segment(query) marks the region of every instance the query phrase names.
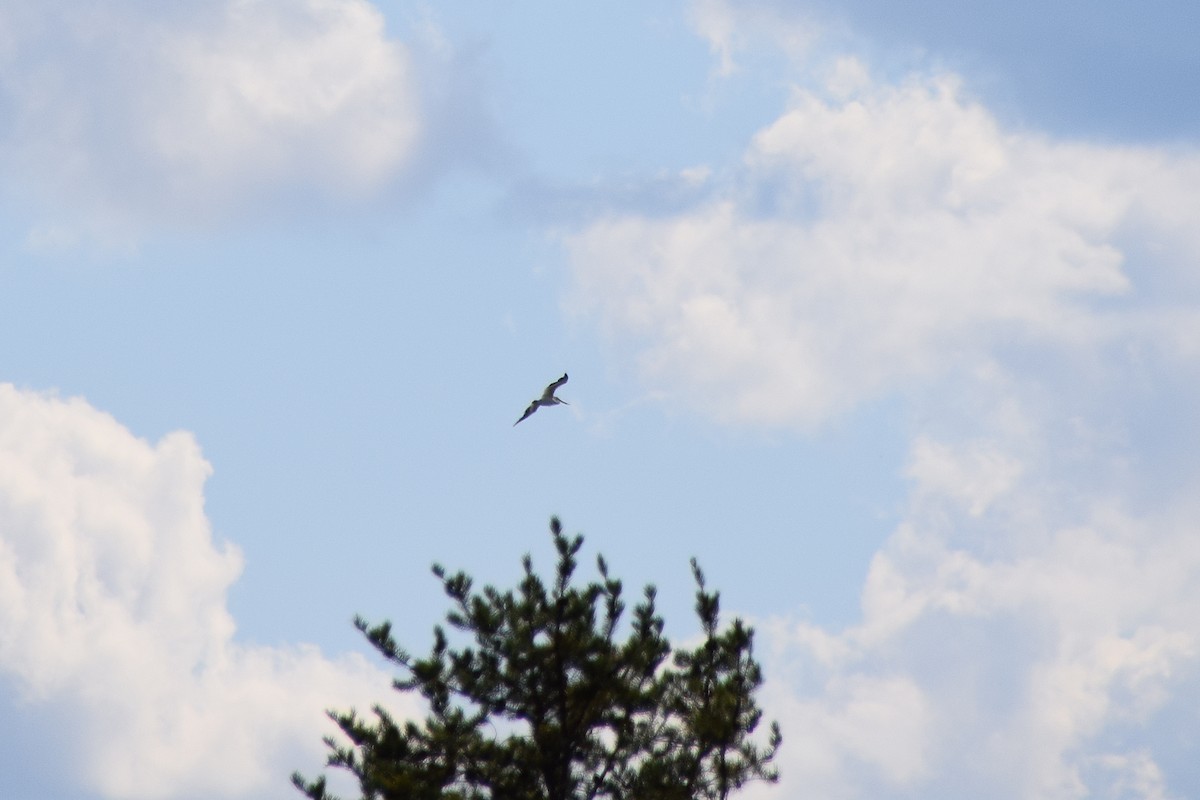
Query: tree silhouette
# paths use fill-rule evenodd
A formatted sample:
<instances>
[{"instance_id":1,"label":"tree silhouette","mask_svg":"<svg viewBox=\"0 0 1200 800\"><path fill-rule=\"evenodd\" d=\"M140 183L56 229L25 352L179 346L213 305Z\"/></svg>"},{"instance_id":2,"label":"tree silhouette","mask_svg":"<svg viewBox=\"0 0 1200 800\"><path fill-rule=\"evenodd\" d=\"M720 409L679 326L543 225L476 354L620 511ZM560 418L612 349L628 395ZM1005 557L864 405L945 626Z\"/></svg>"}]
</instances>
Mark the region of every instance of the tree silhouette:
<instances>
[{"instance_id":1,"label":"tree silhouette","mask_svg":"<svg viewBox=\"0 0 1200 800\"><path fill-rule=\"evenodd\" d=\"M369 717L350 712L328 712L349 741L348 745L327 736L328 765L351 771L365 800L568 800L601 798L649 800L723 799L750 780L778 780L771 764L782 738L774 722L764 745L751 739L763 715L753 697L763 678L752 653L753 630L736 619L723 630L719 624L719 593L708 591L700 567L692 560L702 641L693 649L671 650L655 607L655 588L647 586L626 631L619 630L625 608L620 581L610 577L604 557L597 556L599 579L579 588L572 583L583 536L566 537L556 517L550 527L558 558L554 582L549 586L534 572L531 556L523 557L524 576L515 591L501 592L490 586L474 593L470 576L432 567L453 605L445 619L467 644L453 648L442 626L435 627L432 653L415 659L397 645L388 622L372 626L358 616L354 624L387 660L402 670L394 688L420 694L429 710L424 721L398 721L377 705ZM310 782L297 772L292 782L312 800L333 800L323 775Z\"/></svg>"}]
</instances>

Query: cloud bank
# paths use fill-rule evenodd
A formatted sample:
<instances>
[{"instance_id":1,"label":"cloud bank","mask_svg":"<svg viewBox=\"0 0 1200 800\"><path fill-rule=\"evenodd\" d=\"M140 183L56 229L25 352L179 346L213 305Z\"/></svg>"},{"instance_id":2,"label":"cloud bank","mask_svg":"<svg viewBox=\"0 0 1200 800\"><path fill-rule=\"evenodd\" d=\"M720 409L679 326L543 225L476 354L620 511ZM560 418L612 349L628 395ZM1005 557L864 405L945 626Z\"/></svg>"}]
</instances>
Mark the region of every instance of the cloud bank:
<instances>
[{"instance_id":1,"label":"cloud bank","mask_svg":"<svg viewBox=\"0 0 1200 800\"><path fill-rule=\"evenodd\" d=\"M597 325L650 388L725 425L807 432L881 402L902 402L909 419L908 498L901 522L870 563L861 592L862 619L841 631L792 617L760 621L769 684L763 707L784 725L783 783L749 790L754 797L1174 798L1195 795L1194 736L1200 704L1200 571L1194 409L1200 397L1197 369L1200 153L1192 148L1097 144L1004 127L952 74L935 71L882 80L859 58L843 56L801 73L785 110L750 141L739 164L709 167L709 194L683 210L652 214L615 209L562 235L574 283L568 308ZM697 4L698 31L712 43L720 74L733 70L738 48L782 39L763 27L764 6L704 2Z\"/></svg>"},{"instance_id":2,"label":"cloud bank","mask_svg":"<svg viewBox=\"0 0 1200 800\"><path fill-rule=\"evenodd\" d=\"M1001 444L939 445L921 442L910 466L914 499L905 520L873 559L863 588L861 622L834 632L802 620L780 619L763 622L771 681L765 705L791 724L784 764L785 788L774 796L881 797L1081 798L1086 797L1161 798L1188 796L1197 784L1190 733L1200 721L1200 624L1193 613L1200 603L1200 549L1194 492L1158 512L1132 516L1120 501L1013 477L1014 458ZM958 475L961 486L998 486L987 499L946 486L946 474Z\"/></svg>"},{"instance_id":3,"label":"cloud bank","mask_svg":"<svg viewBox=\"0 0 1200 800\"><path fill-rule=\"evenodd\" d=\"M930 379L970 370L1012 346L1095 349L1132 335L1157 347L1193 348L1197 309L1160 296L1142 304L1130 272L1144 267L1129 246L1170 248L1151 268L1177 271L1167 279L1195 293L1195 281L1183 270L1200 252L1200 238L1190 214L1200 176L1200 156L1149 149L1100 147L1001 129L985 108L969 100L951 75L914 76L899 84L874 82L860 61L841 59L821 90L797 88L785 114L757 135L740 163L703 204L661 218L616 212L564 237L576 283L574 306L629 347L647 383L702 402L703 410L726 422L809 428L865 402Z\"/></svg>"},{"instance_id":4,"label":"cloud bank","mask_svg":"<svg viewBox=\"0 0 1200 800\"><path fill-rule=\"evenodd\" d=\"M102 796L128 798L291 797L287 777L296 767L314 771L324 758L321 736L334 730L322 713L326 708L367 707L389 695L390 677L356 654L327 660L315 647L259 647L237 644L225 598L242 565L234 546L215 544L203 507L203 485L211 470L190 434L173 432L154 445L136 437L114 419L77 398L65 400L0 384L0 687L28 708L56 707L71 723L55 726L75 784Z\"/></svg>"},{"instance_id":5,"label":"cloud bank","mask_svg":"<svg viewBox=\"0 0 1200 800\"><path fill-rule=\"evenodd\" d=\"M198 224L254 213L257 203L283 201L300 189L317 199L354 199L384 187L407 167L418 141L422 116L409 51L386 33L382 14L365 0L224 0L163 4L71 2L0 2L0 98L6 122L0 129L0 155L25 207L33 199L86 232L118 237L149 223ZM73 233L66 222L35 230L34 243L50 244Z\"/></svg>"}]
</instances>

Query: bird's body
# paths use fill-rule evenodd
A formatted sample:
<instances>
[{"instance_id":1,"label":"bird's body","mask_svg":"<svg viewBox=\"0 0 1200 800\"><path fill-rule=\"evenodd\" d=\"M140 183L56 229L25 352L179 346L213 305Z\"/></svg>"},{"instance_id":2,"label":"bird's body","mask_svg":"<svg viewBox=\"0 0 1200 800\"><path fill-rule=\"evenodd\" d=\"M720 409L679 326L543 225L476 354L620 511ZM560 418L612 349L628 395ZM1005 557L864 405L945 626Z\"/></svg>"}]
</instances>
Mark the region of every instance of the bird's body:
<instances>
[{"instance_id":1,"label":"bird's body","mask_svg":"<svg viewBox=\"0 0 1200 800\"><path fill-rule=\"evenodd\" d=\"M521 422L533 414L539 407L544 406L548 407L559 404L568 404L567 402L555 396L555 391L568 381L568 376L565 372L562 377L547 386L540 398L534 400L525 411L522 417L514 423L514 427Z\"/></svg>"}]
</instances>

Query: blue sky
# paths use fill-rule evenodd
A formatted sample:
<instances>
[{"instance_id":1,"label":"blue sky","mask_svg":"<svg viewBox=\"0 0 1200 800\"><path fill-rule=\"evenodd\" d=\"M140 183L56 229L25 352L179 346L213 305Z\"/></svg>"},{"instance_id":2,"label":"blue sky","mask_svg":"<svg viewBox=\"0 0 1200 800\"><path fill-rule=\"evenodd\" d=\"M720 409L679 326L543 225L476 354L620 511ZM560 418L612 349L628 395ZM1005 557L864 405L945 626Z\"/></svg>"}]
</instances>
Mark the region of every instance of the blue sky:
<instances>
[{"instance_id":1,"label":"blue sky","mask_svg":"<svg viewBox=\"0 0 1200 800\"><path fill-rule=\"evenodd\" d=\"M1187 798L1200 792L1195 756L1200 688L1199 492L1200 210L1199 13L1192 3L909 3L737 0L551 7L501 3L413 4L359 0L190 0L178 3L0 2L0 708L0 766L14 799L297 797L286 776L322 764L323 711L387 699L389 678L349 624L354 613L394 620L400 640L420 651L445 606L428 568L434 560L501 585L515 580L523 552L549 565L548 518L556 513L633 588L655 582L671 636L692 635L689 557L697 556L728 609L753 621L768 681L761 700L785 732L780 784L746 791L753 798ZM564 370L568 402L511 427L527 403Z\"/></svg>"}]
</instances>

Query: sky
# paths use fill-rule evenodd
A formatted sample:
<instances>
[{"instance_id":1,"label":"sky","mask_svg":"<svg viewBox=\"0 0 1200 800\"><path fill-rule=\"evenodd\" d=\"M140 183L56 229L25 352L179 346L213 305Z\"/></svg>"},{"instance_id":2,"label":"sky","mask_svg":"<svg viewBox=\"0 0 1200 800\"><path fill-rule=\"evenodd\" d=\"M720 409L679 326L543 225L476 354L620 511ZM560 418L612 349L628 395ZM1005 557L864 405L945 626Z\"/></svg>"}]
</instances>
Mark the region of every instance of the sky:
<instances>
[{"instance_id":1,"label":"sky","mask_svg":"<svg viewBox=\"0 0 1200 800\"><path fill-rule=\"evenodd\" d=\"M651 4L404 3L391 0L0 1L0 772L11 800L176 800L298 797L287 776L321 772L329 707L416 710L350 623L355 614L393 622L399 642L420 653L446 608L433 562L501 587L515 585L523 553L551 568L550 516L586 537L585 566L600 552L631 593L653 582L673 641L696 635L689 558L697 557L726 612L752 623L766 679L759 701L784 730L780 783L747 788L751 800L941 798L1191 798L1200 789L1200 156L1200 5L1182 0L1062 2L675 0ZM563 405L512 426L527 404L564 371Z\"/></svg>"}]
</instances>

